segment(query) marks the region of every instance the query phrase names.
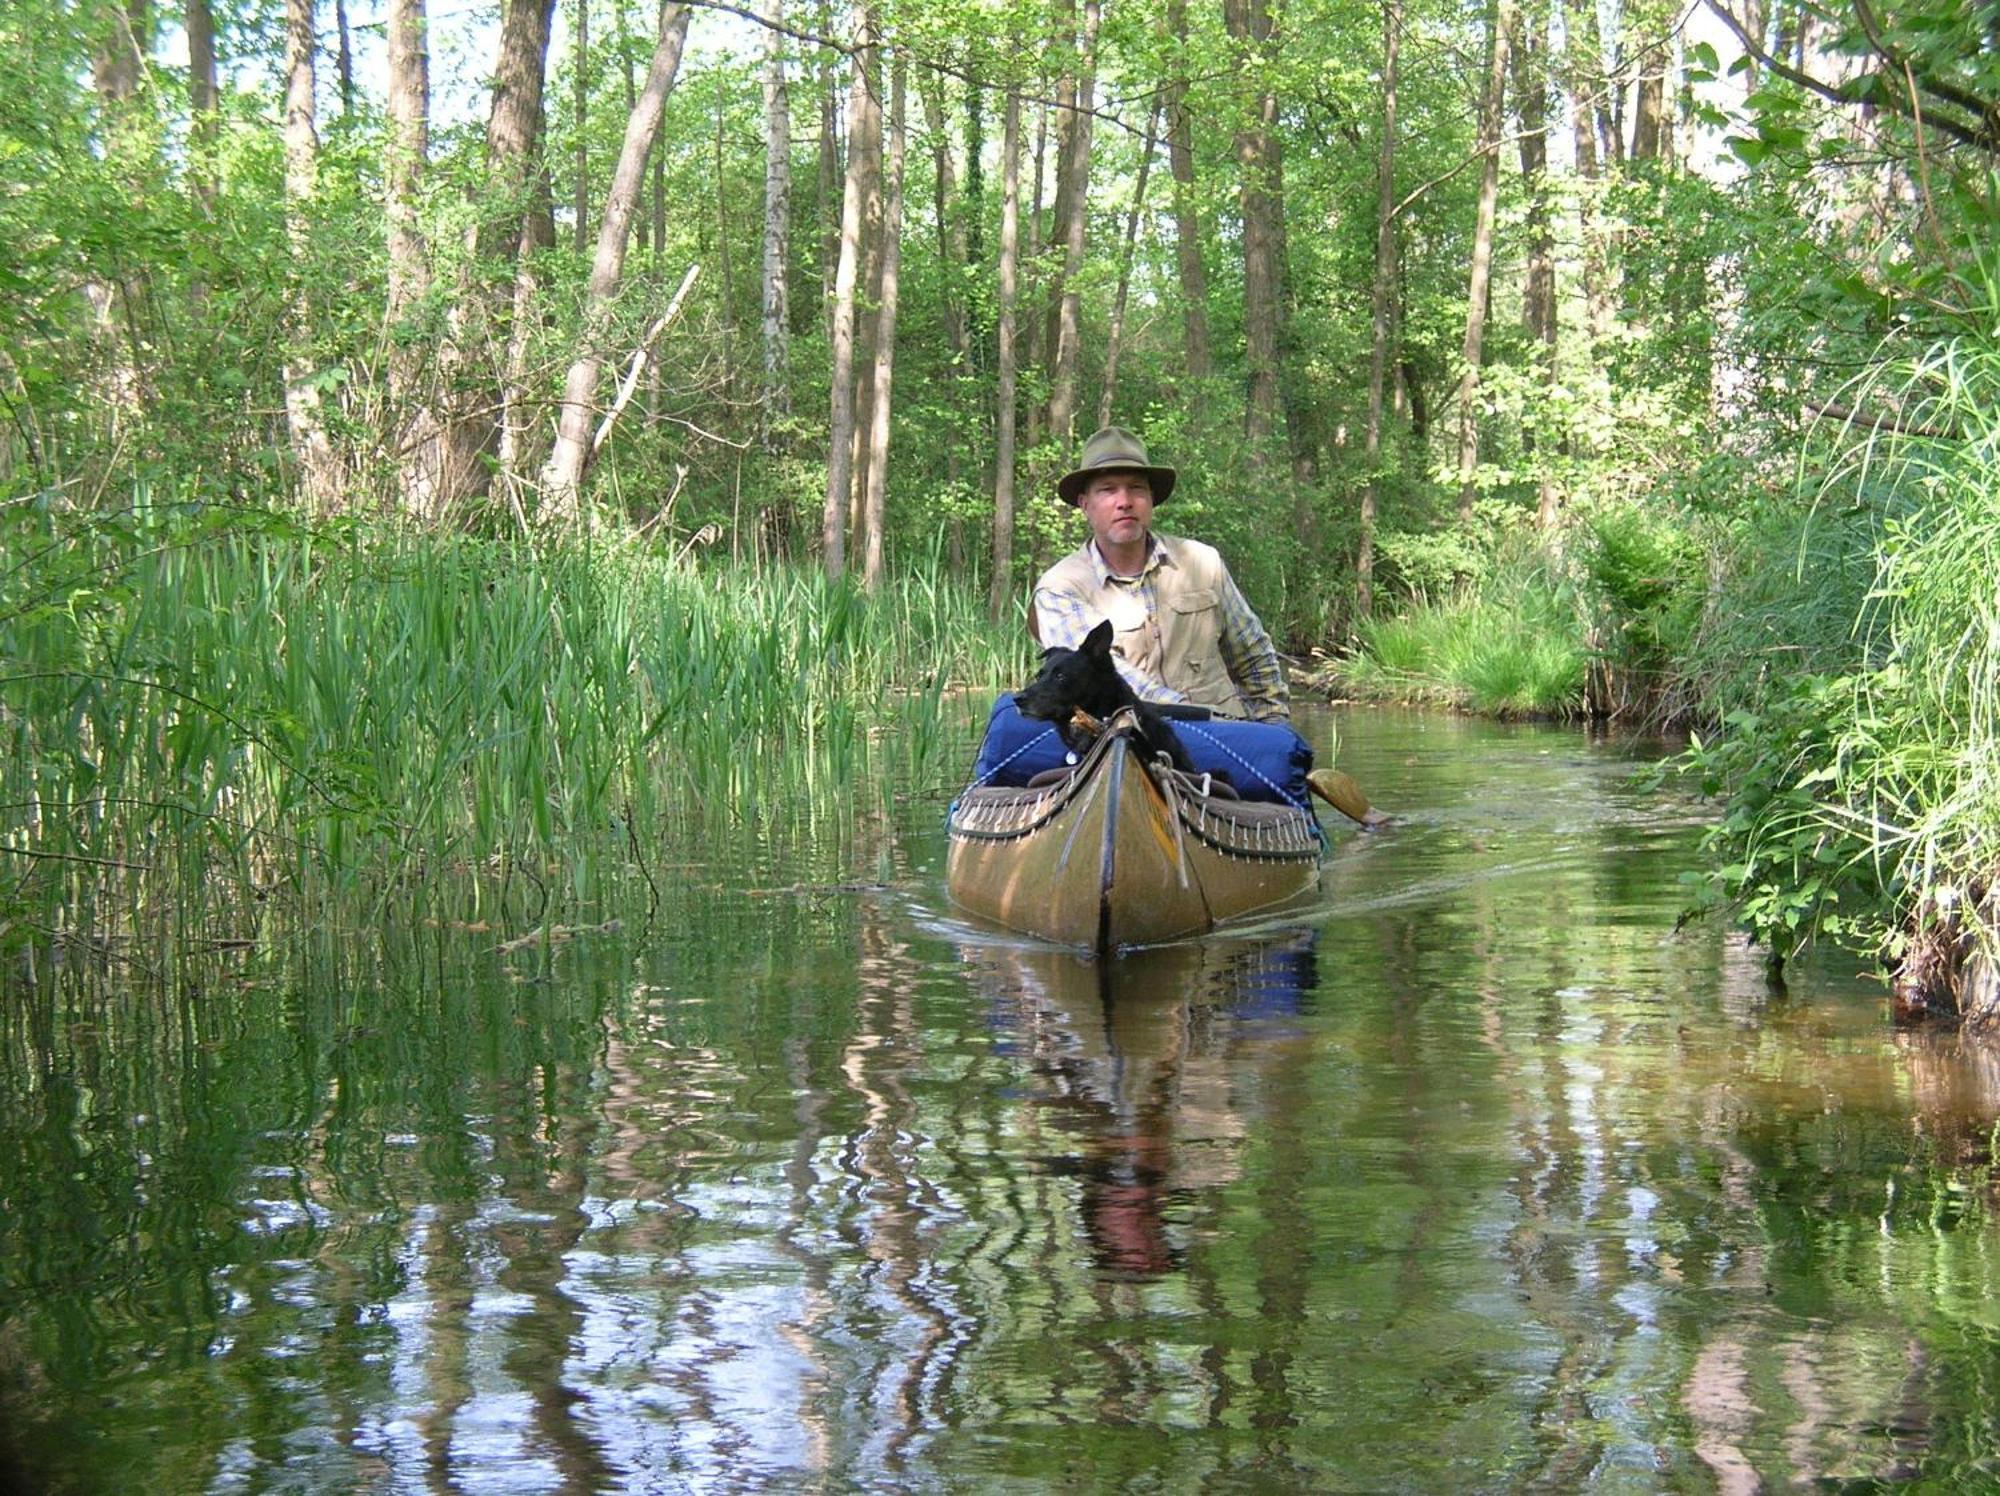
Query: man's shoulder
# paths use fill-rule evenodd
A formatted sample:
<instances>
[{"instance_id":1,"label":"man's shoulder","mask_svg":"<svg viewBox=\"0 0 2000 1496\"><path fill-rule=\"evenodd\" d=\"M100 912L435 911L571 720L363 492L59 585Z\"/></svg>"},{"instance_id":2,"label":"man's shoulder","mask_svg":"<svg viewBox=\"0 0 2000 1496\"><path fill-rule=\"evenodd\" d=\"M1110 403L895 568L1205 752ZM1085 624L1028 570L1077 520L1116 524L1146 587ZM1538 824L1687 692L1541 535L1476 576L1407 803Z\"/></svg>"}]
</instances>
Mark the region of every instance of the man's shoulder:
<instances>
[{"instance_id":1,"label":"man's shoulder","mask_svg":"<svg viewBox=\"0 0 2000 1496\"><path fill-rule=\"evenodd\" d=\"M1097 570L1087 544L1063 557L1047 568L1037 580L1036 590L1062 591L1095 586L1097 582Z\"/></svg>"},{"instance_id":2,"label":"man's shoulder","mask_svg":"<svg viewBox=\"0 0 2000 1496\"><path fill-rule=\"evenodd\" d=\"M1188 573L1191 579L1205 583L1213 583L1227 575L1227 568L1220 553L1215 547L1191 538L1159 534L1155 536L1174 563Z\"/></svg>"}]
</instances>

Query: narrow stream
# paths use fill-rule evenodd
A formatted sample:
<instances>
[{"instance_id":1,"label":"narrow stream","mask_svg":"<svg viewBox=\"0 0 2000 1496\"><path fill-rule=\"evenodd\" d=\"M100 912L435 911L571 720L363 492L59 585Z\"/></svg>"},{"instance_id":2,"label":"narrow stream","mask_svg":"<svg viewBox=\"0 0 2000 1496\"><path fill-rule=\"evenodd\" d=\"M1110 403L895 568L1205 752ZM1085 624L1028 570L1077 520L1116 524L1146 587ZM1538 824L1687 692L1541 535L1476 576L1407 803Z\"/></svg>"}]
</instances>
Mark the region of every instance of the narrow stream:
<instances>
[{"instance_id":1,"label":"narrow stream","mask_svg":"<svg viewBox=\"0 0 2000 1496\"><path fill-rule=\"evenodd\" d=\"M1810 964L1774 990L1759 956L1708 924L1675 931L1701 830L1701 808L1634 786L1650 745L1411 713L1339 715L1340 761L1400 823L1372 837L1332 821L1321 903L1301 918L1097 964L972 926L943 902L942 789L841 849L692 846L657 868L659 910L553 947L506 948L517 928L415 916L243 955L199 982L131 986L48 973L0 1012L0 1429L14 1485L47 1492L1140 1491L1723 1490L2000 1481L2000 1253L1991 1174L2000 1049L1890 1029L1881 987L1837 963ZM1301 727L1328 743L1337 719L1321 712Z\"/></svg>"}]
</instances>

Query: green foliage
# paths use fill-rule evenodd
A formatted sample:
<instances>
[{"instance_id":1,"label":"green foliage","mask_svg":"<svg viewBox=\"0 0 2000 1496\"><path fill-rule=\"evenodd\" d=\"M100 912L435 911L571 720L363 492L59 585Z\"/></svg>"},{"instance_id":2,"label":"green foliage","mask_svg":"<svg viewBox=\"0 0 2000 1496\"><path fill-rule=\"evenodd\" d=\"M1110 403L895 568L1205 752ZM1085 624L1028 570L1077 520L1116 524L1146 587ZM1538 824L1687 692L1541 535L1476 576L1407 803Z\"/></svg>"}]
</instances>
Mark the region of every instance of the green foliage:
<instances>
[{"instance_id":1,"label":"green foliage","mask_svg":"<svg viewBox=\"0 0 2000 1496\"><path fill-rule=\"evenodd\" d=\"M1974 310L1957 331L1912 359L1887 362L1856 389L1857 398L1892 402L1906 413L1898 430L1849 430L1843 461L1823 480L1830 490L1869 493L1879 511L1874 581L1855 617L1850 662L1842 675L1775 682L1759 710L1732 714L1719 741L1696 747L1688 762L1727 806L1714 842L1723 865L1709 886L1711 900L1733 902L1758 934L1797 941L1817 932L1893 959L1909 935L1949 909L1990 949L2000 932L1983 927L2000 857L2000 788L1990 771L2000 754L2000 501L2000 303L1989 278L1966 289Z\"/></svg>"}]
</instances>

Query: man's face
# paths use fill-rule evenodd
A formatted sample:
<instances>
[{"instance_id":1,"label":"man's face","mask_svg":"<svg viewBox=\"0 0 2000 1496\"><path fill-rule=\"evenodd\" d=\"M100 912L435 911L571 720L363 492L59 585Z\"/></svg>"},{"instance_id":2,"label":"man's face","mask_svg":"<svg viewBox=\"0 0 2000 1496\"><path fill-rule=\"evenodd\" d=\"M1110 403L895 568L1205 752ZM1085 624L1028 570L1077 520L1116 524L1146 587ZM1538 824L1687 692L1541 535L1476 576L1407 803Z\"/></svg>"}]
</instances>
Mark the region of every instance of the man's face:
<instances>
[{"instance_id":1,"label":"man's face","mask_svg":"<svg viewBox=\"0 0 2000 1496\"><path fill-rule=\"evenodd\" d=\"M1109 546L1126 546L1142 540L1148 530L1154 505L1150 481L1142 471L1112 470L1092 477L1082 491L1080 505L1101 548Z\"/></svg>"}]
</instances>

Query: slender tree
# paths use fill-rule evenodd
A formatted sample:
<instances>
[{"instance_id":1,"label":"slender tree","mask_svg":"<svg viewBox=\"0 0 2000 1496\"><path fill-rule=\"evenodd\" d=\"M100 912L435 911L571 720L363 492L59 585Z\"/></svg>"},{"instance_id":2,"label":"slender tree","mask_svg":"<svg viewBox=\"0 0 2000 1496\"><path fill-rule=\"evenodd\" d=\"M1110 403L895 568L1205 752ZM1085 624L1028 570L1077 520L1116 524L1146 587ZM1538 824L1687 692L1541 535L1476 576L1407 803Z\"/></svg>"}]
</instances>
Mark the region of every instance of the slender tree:
<instances>
[{"instance_id":1,"label":"slender tree","mask_svg":"<svg viewBox=\"0 0 2000 1496\"><path fill-rule=\"evenodd\" d=\"M1253 463L1265 463L1283 413L1280 384L1283 284L1279 214L1281 171L1275 127L1278 105L1275 93L1260 77L1273 36L1265 0L1224 0L1225 26L1234 41L1244 117L1234 134L1242 224L1246 382L1245 436Z\"/></svg>"},{"instance_id":2,"label":"slender tree","mask_svg":"<svg viewBox=\"0 0 2000 1496\"><path fill-rule=\"evenodd\" d=\"M580 255L588 245L589 193L588 117L590 68L590 0L575 0L573 79L575 123L573 203L574 207L573 243Z\"/></svg>"},{"instance_id":3,"label":"slender tree","mask_svg":"<svg viewBox=\"0 0 2000 1496\"><path fill-rule=\"evenodd\" d=\"M209 0L187 0L184 17L189 53L189 175L193 199L201 218L213 219L217 205L217 152L220 141L219 92L214 18Z\"/></svg>"},{"instance_id":4,"label":"slender tree","mask_svg":"<svg viewBox=\"0 0 2000 1496\"><path fill-rule=\"evenodd\" d=\"M582 353L572 364L565 381L555 444L542 471L543 513L552 524L572 521L579 515L581 481L591 446L593 408L605 352L603 342L622 273L631 222L638 204L645 164L678 72L689 22L688 7L676 4L662 9L659 35L645 85L627 127L602 214L587 292Z\"/></svg>"},{"instance_id":5,"label":"slender tree","mask_svg":"<svg viewBox=\"0 0 2000 1496\"><path fill-rule=\"evenodd\" d=\"M1558 384L1558 322L1554 242L1547 168L1548 60L1550 13L1549 0L1526 0L1525 8L1516 12L1516 39L1511 50L1516 111L1520 123L1519 150L1526 202L1526 273L1524 279L1523 322L1534 349L1544 399L1539 417L1523 425L1523 450L1532 455L1545 444L1546 426L1555 419ZM1550 452L1542 451L1538 469L1538 518L1545 530L1555 523L1558 494Z\"/></svg>"},{"instance_id":6,"label":"slender tree","mask_svg":"<svg viewBox=\"0 0 2000 1496\"><path fill-rule=\"evenodd\" d=\"M286 0L286 96L284 131L284 185L286 233L295 269L288 286L287 345L284 373L286 413L301 491L312 509L330 511L342 502L342 486L335 455L327 430L312 341L310 312L302 269L310 258L310 215L317 191L318 143L315 110L315 0Z\"/></svg>"},{"instance_id":7,"label":"slender tree","mask_svg":"<svg viewBox=\"0 0 2000 1496\"><path fill-rule=\"evenodd\" d=\"M1185 371L1189 384L1199 390L1211 376L1212 366L1207 316L1207 291L1192 144L1192 122L1187 103L1188 86L1185 41L1187 33L1186 0L1167 0L1166 21L1172 53L1167 89L1167 113L1170 166L1174 183L1173 204L1184 335Z\"/></svg>"},{"instance_id":8,"label":"slender tree","mask_svg":"<svg viewBox=\"0 0 2000 1496\"><path fill-rule=\"evenodd\" d=\"M1489 307L1494 228L1497 208L1499 154L1508 45L1513 26L1514 0L1492 0L1488 13L1487 60L1478 117L1478 146L1482 167L1472 246L1462 358L1464 366L1458 390L1459 421L1457 455L1458 511L1462 521L1470 518L1477 491L1476 476L1479 448L1478 406L1484 347L1484 329Z\"/></svg>"},{"instance_id":9,"label":"slender tree","mask_svg":"<svg viewBox=\"0 0 2000 1496\"><path fill-rule=\"evenodd\" d=\"M761 0L760 13L766 24L763 87L766 163L764 210L762 318L763 388L759 418L760 439L767 452L773 448L776 430L788 414L790 318L788 288L790 201L790 128L785 75L782 0Z\"/></svg>"},{"instance_id":10,"label":"slender tree","mask_svg":"<svg viewBox=\"0 0 2000 1496\"><path fill-rule=\"evenodd\" d=\"M1021 109L1019 88L1010 87L1005 96L1002 155L1002 200L998 272L996 468L992 541L992 568L989 612L996 623L1003 621L1011 602L1016 438L1017 379L1015 329L1020 253Z\"/></svg>"},{"instance_id":11,"label":"slender tree","mask_svg":"<svg viewBox=\"0 0 2000 1496\"><path fill-rule=\"evenodd\" d=\"M387 255L386 323L389 330L388 378L392 431L398 432L398 464L407 501L421 513L433 497L436 421L429 412L415 409L415 390L421 362L421 345L404 324L429 287L427 248L419 222L419 193L428 156L428 117L429 101L427 23L424 0L391 0L388 13L388 126L385 137L384 178Z\"/></svg>"},{"instance_id":12,"label":"slender tree","mask_svg":"<svg viewBox=\"0 0 2000 1496\"><path fill-rule=\"evenodd\" d=\"M1056 233L1062 254L1052 294L1055 316L1052 354L1048 428L1051 437L1065 444L1073 438L1078 397L1081 335L1081 280L1087 244L1092 117L1095 101L1096 52L1102 15L1102 0L1085 0L1075 79L1070 87L1074 102L1068 116L1058 170Z\"/></svg>"},{"instance_id":13,"label":"slender tree","mask_svg":"<svg viewBox=\"0 0 2000 1496\"><path fill-rule=\"evenodd\" d=\"M886 197L884 209L882 267L875 347L866 497L863 515L864 549L863 584L873 592L881 587L884 559L884 530L896 324L899 300L900 250L905 178L906 63L898 50L893 69L889 129Z\"/></svg>"},{"instance_id":14,"label":"slender tree","mask_svg":"<svg viewBox=\"0 0 2000 1496\"><path fill-rule=\"evenodd\" d=\"M1356 557L1356 612L1363 620L1372 614L1375 534L1381 488L1381 452L1386 387L1391 354L1391 307L1397 281L1395 194L1401 36L1404 22L1403 0L1384 0L1381 126L1377 168L1376 246L1371 301L1371 355L1365 448L1367 479L1361 496Z\"/></svg>"},{"instance_id":15,"label":"slender tree","mask_svg":"<svg viewBox=\"0 0 2000 1496\"><path fill-rule=\"evenodd\" d=\"M873 11L865 5L859 12L857 42L848 99L848 163L843 190L839 251L832 311L829 447L821 532L823 565L829 576L839 578L845 572L847 519L854 465L856 296L862 273L862 242L867 152L856 143L865 136L874 30Z\"/></svg>"},{"instance_id":16,"label":"slender tree","mask_svg":"<svg viewBox=\"0 0 2000 1496\"><path fill-rule=\"evenodd\" d=\"M1161 99L1156 95L1145 130L1132 203L1128 211L1120 255L1117 281L1105 345L1105 362L1096 423L1099 428L1110 425L1113 415L1130 281L1139 223L1142 215L1161 111Z\"/></svg>"}]
</instances>

